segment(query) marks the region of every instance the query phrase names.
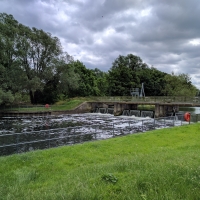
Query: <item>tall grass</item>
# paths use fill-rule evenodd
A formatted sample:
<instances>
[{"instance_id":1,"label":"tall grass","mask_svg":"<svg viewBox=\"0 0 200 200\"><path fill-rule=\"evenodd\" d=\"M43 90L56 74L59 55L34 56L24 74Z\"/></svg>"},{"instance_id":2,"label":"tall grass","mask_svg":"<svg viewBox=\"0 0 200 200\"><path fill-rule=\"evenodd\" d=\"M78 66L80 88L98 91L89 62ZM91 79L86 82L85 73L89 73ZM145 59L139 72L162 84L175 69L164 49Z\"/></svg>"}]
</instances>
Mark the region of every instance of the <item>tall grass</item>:
<instances>
[{"instance_id":1,"label":"tall grass","mask_svg":"<svg viewBox=\"0 0 200 200\"><path fill-rule=\"evenodd\" d=\"M155 200L168 199L176 200L181 199L195 200L200 198L200 124L194 124L180 127L159 130L138 134L134 134L101 141L90 142L40 151L36 151L22 154L9 156L0 158L0 199L45 199L65 199L69 200L74 199L80 200L97 199L149 199Z\"/></svg>"}]
</instances>

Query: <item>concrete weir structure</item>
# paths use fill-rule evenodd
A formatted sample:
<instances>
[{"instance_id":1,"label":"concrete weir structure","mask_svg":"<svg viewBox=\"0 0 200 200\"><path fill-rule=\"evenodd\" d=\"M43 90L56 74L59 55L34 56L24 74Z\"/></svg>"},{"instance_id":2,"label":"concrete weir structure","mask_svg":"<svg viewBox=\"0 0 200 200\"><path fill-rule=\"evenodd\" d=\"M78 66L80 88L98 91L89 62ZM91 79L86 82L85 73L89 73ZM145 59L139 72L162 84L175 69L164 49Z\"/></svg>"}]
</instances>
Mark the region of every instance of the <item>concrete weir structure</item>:
<instances>
[{"instance_id":1,"label":"concrete weir structure","mask_svg":"<svg viewBox=\"0 0 200 200\"><path fill-rule=\"evenodd\" d=\"M87 102L87 108L89 107L91 108L91 112L96 112L94 111L98 108L111 108L111 106L114 110L113 114L116 116L122 114L124 110L138 110L138 105L154 105L155 107L155 117L163 117L167 115L167 113L174 112L178 112L179 110L179 106L176 104L162 103L149 103L139 102L141 103L133 102Z\"/></svg>"},{"instance_id":2,"label":"concrete weir structure","mask_svg":"<svg viewBox=\"0 0 200 200\"><path fill-rule=\"evenodd\" d=\"M155 104L155 117L163 117L167 115L167 113L178 112L179 112L179 105L173 104L174 105L168 104L163 104L165 105L161 104Z\"/></svg>"},{"instance_id":3,"label":"concrete weir structure","mask_svg":"<svg viewBox=\"0 0 200 200\"><path fill-rule=\"evenodd\" d=\"M170 114L174 114L179 112L179 107L200 107L200 97L186 97L164 96L160 97L156 96L142 97L143 98L137 97L126 97L122 96L120 97L101 97L95 98L93 99L95 100L86 102L78 107L77 107L75 111L80 113L85 112L94 112L99 108L107 108L107 110L112 109L115 116L120 115L122 114L124 110L134 111L138 110L138 106L147 105L151 105L155 107L154 110L154 117L156 118L160 117L164 117Z\"/></svg>"},{"instance_id":4,"label":"concrete weir structure","mask_svg":"<svg viewBox=\"0 0 200 200\"><path fill-rule=\"evenodd\" d=\"M132 111L136 112L138 110L138 106L141 105L151 105L155 106L154 112L154 116L155 118L168 116L167 115L170 113L175 113L179 112L179 107L200 107L200 98L194 101L186 102L176 101L172 102L167 100L167 102L162 100L158 101L154 98L148 99L150 100L145 99L141 101L143 99L130 99L125 101L121 100L103 100L99 99L92 101L88 101L83 103L74 109L73 110L57 111L49 109L45 111L41 112L30 112L8 111L0 111L0 117L3 116L27 116L44 115L42 116L49 115L71 114L89 113L92 112L97 112L97 110L101 110L112 111L112 112L115 116L122 115L123 111L127 110L128 111Z\"/></svg>"},{"instance_id":5,"label":"concrete weir structure","mask_svg":"<svg viewBox=\"0 0 200 200\"><path fill-rule=\"evenodd\" d=\"M138 109L138 105L151 105L155 106L154 116L155 118L159 117L163 117L167 116L168 113L175 113L179 112L179 106L186 107L200 107L200 103L185 103L179 102L181 103L173 102L169 103L163 102L109 102L111 101L107 102L106 101L104 102L87 102L87 109L91 110L91 112L96 112L94 111L98 108L111 108L111 106L114 110L113 114L116 116L122 114L124 110L136 110ZM82 107L83 109L83 106Z\"/></svg>"}]
</instances>

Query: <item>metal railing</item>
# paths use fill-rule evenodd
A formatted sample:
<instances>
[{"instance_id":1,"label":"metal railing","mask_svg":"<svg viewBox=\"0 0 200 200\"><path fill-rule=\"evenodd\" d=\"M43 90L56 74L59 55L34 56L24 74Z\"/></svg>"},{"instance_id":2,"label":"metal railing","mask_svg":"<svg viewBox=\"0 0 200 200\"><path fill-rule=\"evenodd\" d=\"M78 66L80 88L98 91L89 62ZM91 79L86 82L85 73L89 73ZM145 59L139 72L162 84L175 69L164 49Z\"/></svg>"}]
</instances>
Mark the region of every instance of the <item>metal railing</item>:
<instances>
[{"instance_id":1,"label":"metal railing","mask_svg":"<svg viewBox=\"0 0 200 200\"><path fill-rule=\"evenodd\" d=\"M175 96L149 96L143 97L119 96L106 96L104 97L92 97L91 99L95 101L105 101L116 102L120 101L131 102L135 101L136 102L153 102L151 103L157 102L157 103L161 102L166 103L176 103L174 102L183 103L195 103L200 104L200 97L193 97Z\"/></svg>"},{"instance_id":2,"label":"metal railing","mask_svg":"<svg viewBox=\"0 0 200 200\"><path fill-rule=\"evenodd\" d=\"M189 97L169 96L149 96L145 97L117 96L105 96L103 97L90 97L90 101L101 102L132 102L159 103L185 103L196 104L200 106L200 97ZM65 106L63 105L59 105L53 106L55 105L49 105L49 107L47 107L44 105L23 105L19 104L21 105L16 105L2 106L0 107L0 111L2 112L6 111L7 112L44 112L56 110L63 110Z\"/></svg>"},{"instance_id":3,"label":"metal railing","mask_svg":"<svg viewBox=\"0 0 200 200\"><path fill-rule=\"evenodd\" d=\"M66 145L70 145L87 141L105 139L113 137L119 136L152 130L157 129L175 126L180 126L186 124L190 124L190 122L185 122L183 114L178 116L173 116L151 119L153 118L149 118L141 120L131 120L127 122L96 125L80 126L76 127L72 127L53 129L44 130L18 133L8 132L0 134L0 155L8 155L16 153L20 153L34 150L39 149L44 149ZM195 116L195 120L200 120L200 116L196 117Z\"/></svg>"}]
</instances>

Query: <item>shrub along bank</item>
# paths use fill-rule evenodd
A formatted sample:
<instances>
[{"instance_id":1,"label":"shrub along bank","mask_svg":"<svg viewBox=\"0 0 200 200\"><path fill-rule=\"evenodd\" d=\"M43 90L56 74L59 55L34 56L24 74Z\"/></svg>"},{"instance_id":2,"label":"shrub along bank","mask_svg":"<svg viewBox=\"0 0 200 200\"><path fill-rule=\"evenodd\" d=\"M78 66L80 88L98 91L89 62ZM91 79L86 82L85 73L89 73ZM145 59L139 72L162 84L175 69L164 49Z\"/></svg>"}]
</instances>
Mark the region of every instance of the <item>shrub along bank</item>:
<instances>
[{"instance_id":1,"label":"shrub along bank","mask_svg":"<svg viewBox=\"0 0 200 200\"><path fill-rule=\"evenodd\" d=\"M200 192L200 127L199 123L195 124L157 130L139 134L134 134L101 141L89 142L72 146L67 146L45 150L40 150L32 152L4 157L0 157L0 199L40 199L44 200L67 199L110 199L158 199L186 199L190 200L200 198Z\"/></svg>"}]
</instances>

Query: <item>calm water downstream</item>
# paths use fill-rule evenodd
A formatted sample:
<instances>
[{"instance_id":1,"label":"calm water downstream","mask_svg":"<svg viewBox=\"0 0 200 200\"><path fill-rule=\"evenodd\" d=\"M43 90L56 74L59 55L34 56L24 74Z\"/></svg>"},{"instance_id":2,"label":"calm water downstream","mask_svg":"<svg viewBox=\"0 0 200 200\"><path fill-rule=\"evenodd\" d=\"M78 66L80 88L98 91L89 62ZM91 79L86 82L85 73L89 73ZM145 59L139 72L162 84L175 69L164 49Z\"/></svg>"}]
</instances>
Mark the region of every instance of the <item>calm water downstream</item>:
<instances>
[{"instance_id":1,"label":"calm water downstream","mask_svg":"<svg viewBox=\"0 0 200 200\"><path fill-rule=\"evenodd\" d=\"M181 107L180 106L179 111L185 112L189 112L193 114L200 114L200 107Z\"/></svg>"}]
</instances>

